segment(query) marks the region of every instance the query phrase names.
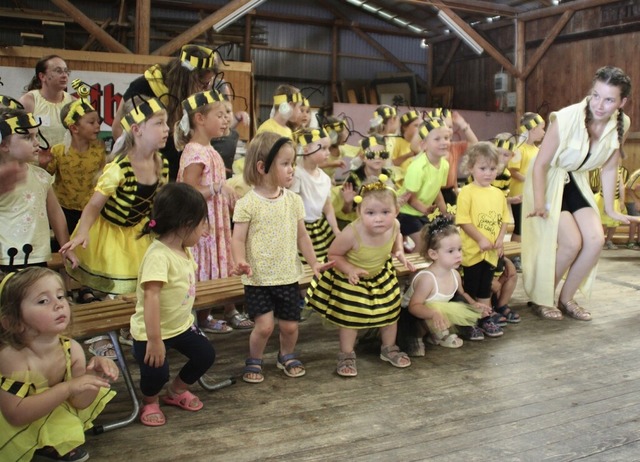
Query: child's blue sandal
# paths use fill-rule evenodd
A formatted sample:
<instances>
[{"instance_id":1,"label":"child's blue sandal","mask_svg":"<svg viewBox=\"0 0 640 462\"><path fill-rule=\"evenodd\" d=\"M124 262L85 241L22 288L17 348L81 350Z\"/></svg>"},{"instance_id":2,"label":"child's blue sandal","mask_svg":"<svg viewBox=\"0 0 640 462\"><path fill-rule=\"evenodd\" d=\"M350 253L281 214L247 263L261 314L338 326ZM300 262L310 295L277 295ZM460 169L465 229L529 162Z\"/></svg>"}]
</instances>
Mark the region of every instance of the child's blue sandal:
<instances>
[{"instance_id":1,"label":"child's blue sandal","mask_svg":"<svg viewBox=\"0 0 640 462\"><path fill-rule=\"evenodd\" d=\"M506 322L515 324L520 322L521 318L519 314L511 309L508 305L504 305L504 306L496 308L495 311L506 318Z\"/></svg>"},{"instance_id":2,"label":"child's blue sandal","mask_svg":"<svg viewBox=\"0 0 640 462\"><path fill-rule=\"evenodd\" d=\"M300 360L296 359L295 353L291 353L282 356L278 354L277 362L276 364L278 368L283 370L283 371L288 377L295 378L304 376L307 373L303 364ZM296 372L291 372L296 369L299 370Z\"/></svg>"},{"instance_id":3,"label":"child's blue sandal","mask_svg":"<svg viewBox=\"0 0 640 462\"><path fill-rule=\"evenodd\" d=\"M262 368L263 360L256 358L247 358L245 362L245 366L243 369L243 374L242 378L244 382L251 383L260 383L264 381L264 376L262 372Z\"/></svg>"}]
</instances>

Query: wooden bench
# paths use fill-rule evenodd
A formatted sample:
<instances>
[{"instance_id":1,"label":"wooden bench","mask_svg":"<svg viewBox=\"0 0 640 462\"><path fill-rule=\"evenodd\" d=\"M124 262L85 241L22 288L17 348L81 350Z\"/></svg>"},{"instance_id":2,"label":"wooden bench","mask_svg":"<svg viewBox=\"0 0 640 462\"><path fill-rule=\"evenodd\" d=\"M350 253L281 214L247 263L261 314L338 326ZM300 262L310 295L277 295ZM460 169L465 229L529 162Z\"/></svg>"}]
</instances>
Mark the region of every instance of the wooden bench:
<instances>
[{"instance_id":1,"label":"wooden bench","mask_svg":"<svg viewBox=\"0 0 640 462\"><path fill-rule=\"evenodd\" d=\"M94 427L93 432L97 434L125 426L134 421L140 411L135 388L119 340L119 332L121 328L128 328L131 315L135 312L136 294L127 294L114 299L107 299L91 303L72 305L72 322L67 333L73 338L94 336L107 333L113 345L133 407L131 414L122 420ZM196 287L196 295L194 303L194 310L210 309L234 303L242 302L244 297L244 288L240 277L234 276L228 278L197 282ZM216 390L235 383L235 378L229 378L213 384L208 384L203 379L199 381L200 385L208 391ZM408 254L407 258L418 270L426 268L429 264L419 254ZM520 243L505 242L505 256L514 256L520 254ZM299 283L301 289L308 288L313 276L311 269L305 265L305 272ZM394 260L394 265L400 279L405 279L411 276L411 272ZM63 268L61 257L58 261L59 268ZM56 268L56 262L49 267Z\"/></svg>"}]
</instances>

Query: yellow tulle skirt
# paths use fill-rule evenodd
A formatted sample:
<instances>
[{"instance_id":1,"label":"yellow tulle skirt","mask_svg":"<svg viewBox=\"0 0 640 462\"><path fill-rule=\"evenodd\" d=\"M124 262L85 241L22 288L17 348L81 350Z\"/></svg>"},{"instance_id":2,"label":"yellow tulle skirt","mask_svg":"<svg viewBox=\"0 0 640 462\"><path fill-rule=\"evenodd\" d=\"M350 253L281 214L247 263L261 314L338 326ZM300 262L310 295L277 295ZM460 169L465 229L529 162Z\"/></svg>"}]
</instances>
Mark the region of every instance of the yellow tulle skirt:
<instances>
[{"instance_id":1,"label":"yellow tulle skirt","mask_svg":"<svg viewBox=\"0 0 640 462\"><path fill-rule=\"evenodd\" d=\"M426 302L429 308L436 310L446 317L450 324L450 330L454 331L453 326L473 326L481 316L481 312L480 311L465 303L457 302L437 302ZM431 332L437 332L430 320L426 322Z\"/></svg>"},{"instance_id":2,"label":"yellow tulle skirt","mask_svg":"<svg viewBox=\"0 0 640 462\"><path fill-rule=\"evenodd\" d=\"M73 249L81 263L74 270L68 263L66 269L69 275L83 285L102 292L113 294L123 294L135 292L137 284L138 270L144 255L151 242L151 237L148 235L138 238L144 224L145 220L132 227L117 226L100 215L91 228L89 234L89 242L86 249L79 246Z\"/></svg>"}]
</instances>

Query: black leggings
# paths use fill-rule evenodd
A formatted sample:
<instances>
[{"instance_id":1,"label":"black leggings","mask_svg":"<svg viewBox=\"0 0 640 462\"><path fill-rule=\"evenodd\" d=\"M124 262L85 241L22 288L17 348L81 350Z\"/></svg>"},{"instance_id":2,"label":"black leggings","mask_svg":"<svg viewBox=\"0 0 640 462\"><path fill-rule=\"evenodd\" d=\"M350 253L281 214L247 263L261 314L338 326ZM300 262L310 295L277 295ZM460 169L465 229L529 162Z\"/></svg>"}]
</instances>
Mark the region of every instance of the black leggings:
<instances>
[{"instance_id":1,"label":"black leggings","mask_svg":"<svg viewBox=\"0 0 640 462\"><path fill-rule=\"evenodd\" d=\"M174 348L189 359L180 371L179 376L184 383L190 385L196 382L213 364L215 360L215 351L209 340L193 325L191 328L175 337L163 340L167 353L170 348ZM161 367L152 367L144 363L144 358L146 353L147 341L133 341L133 354L140 367L140 388L143 395L149 397L157 395L169 380L169 363L167 358Z\"/></svg>"}]
</instances>

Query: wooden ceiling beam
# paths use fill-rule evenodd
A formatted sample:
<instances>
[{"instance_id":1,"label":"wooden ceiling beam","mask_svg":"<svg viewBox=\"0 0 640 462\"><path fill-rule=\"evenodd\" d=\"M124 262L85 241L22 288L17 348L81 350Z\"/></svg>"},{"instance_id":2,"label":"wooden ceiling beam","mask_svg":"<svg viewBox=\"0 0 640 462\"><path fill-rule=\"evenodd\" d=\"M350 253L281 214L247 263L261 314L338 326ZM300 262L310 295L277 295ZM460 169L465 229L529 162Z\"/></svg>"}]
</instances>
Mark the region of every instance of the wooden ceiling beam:
<instances>
[{"instance_id":1,"label":"wooden ceiling beam","mask_svg":"<svg viewBox=\"0 0 640 462\"><path fill-rule=\"evenodd\" d=\"M498 50L475 30L465 21L457 15L454 11L449 8L441 0L432 0L431 3L447 15L474 40L508 72L516 78L519 74L519 73L515 66Z\"/></svg>"},{"instance_id":2,"label":"wooden ceiling beam","mask_svg":"<svg viewBox=\"0 0 640 462\"><path fill-rule=\"evenodd\" d=\"M78 9L67 0L51 0L52 3L69 16L77 23L98 40L109 51L121 53L131 53L131 51L113 38L104 30L100 28L97 24Z\"/></svg>"},{"instance_id":3,"label":"wooden ceiling beam","mask_svg":"<svg viewBox=\"0 0 640 462\"><path fill-rule=\"evenodd\" d=\"M507 5L492 2L476 0L443 0L442 3L453 10L458 10L477 13L494 16L497 15L510 17L514 17L520 13L524 12L523 8L518 8ZM403 2L418 5L427 6L431 5L437 8L433 1L427 0L402 0Z\"/></svg>"},{"instance_id":4,"label":"wooden ceiling beam","mask_svg":"<svg viewBox=\"0 0 640 462\"><path fill-rule=\"evenodd\" d=\"M619 2L619 0L577 0L567 3L563 3L556 6L549 7L518 14L517 19L524 21L529 21L541 19L561 14L568 10L576 11Z\"/></svg>"},{"instance_id":5,"label":"wooden ceiling beam","mask_svg":"<svg viewBox=\"0 0 640 462\"><path fill-rule=\"evenodd\" d=\"M351 30L363 40L378 52L391 63L403 71L415 74L408 66L397 58L388 50L378 42L366 33L360 29L358 24L352 22ZM335 9L324 0L318 0L319 3L338 18L344 21L348 21L348 19L342 12ZM416 82L422 87L426 88L426 82L416 74Z\"/></svg>"},{"instance_id":6,"label":"wooden ceiling beam","mask_svg":"<svg viewBox=\"0 0 640 462\"><path fill-rule=\"evenodd\" d=\"M574 12L570 10L568 10L563 13L561 17L549 32L542 44L539 46L529 60L520 77L526 79L544 55L548 49L553 43L564 27L572 17Z\"/></svg>"},{"instance_id":7,"label":"wooden ceiling beam","mask_svg":"<svg viewBox=\"0 0 640 462\"><path fill-rule=\"evenodd\" d=\"M207 17L159 48L152 52L153 55L170 56L184 45L203 34L215 24L222 19L228 16L247 3L250 0L230 0L227 4L208 16Z\"/></svg>"},{"instance_id":8,"label":"wooden ceiling beam","mask_svg":"<svg viewBox=\"0 0 640 462\"><path fill-rule=\"evenodd\" d=\"M151 0L136 0L135 21L135 52L138 54L148 55L150 50L150 30L151 8Z\"/></svg>"}]
</instances>

